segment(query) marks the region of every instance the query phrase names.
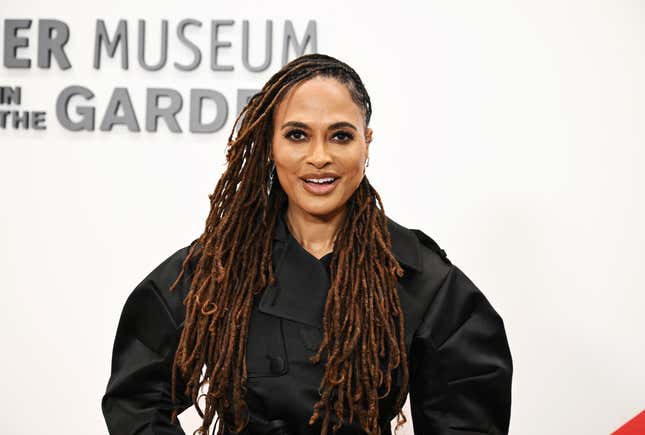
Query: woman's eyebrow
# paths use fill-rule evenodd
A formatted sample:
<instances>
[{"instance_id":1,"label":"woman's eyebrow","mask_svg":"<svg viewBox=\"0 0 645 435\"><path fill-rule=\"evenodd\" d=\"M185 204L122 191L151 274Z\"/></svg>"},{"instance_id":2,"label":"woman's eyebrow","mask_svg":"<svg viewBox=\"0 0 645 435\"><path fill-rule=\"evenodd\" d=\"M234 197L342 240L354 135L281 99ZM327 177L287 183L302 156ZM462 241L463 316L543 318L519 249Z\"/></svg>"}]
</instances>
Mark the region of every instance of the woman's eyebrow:
<instances>
[{"instance_id":1,"label":"woman's eyebrow","mask_svg":"<svg viewBox=\"0 0 645 435\"><path fill-rule=\"evenodd\" d=\"M351 123L344 121L339 121L329 125L328 129L335 129L345 127L353 129L356 131L358 131L356 127ZM289 126L294 127L306 129L309 129L309 126L305 123L298 121L288 121L281 126L281 130Z\"/></svg>"}]
</instances>

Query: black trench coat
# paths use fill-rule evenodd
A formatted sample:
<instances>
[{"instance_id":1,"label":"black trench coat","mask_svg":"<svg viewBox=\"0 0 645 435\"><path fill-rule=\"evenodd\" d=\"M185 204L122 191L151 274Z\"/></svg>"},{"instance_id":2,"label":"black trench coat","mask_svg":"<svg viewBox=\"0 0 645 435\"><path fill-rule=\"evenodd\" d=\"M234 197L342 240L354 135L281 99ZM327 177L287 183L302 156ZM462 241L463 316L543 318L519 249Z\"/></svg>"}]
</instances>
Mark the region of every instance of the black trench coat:
<instances>
[{"instance_id":1,"label":"black trench coat","mask_svg":"<svg viewBox=\"0 0 645 435\"><path fill-rule=\"evenodd\" d=\"M388 217L393 253L406 272L399 280L399 293L404 315L410 375L410 399L412 423L415 435L446 435L507 434L510 421L512 360L502 319L474 283L448 259L444 250L420 230L405 228ZM327 292L330 285L328 267L331 253L319 260L305 250L290 234L283 219L279 219L275 232L272 256L278 281L275 286L269 286L256 298L249 327L247 350L248 391L246 397L252 418L244 434L278 434L307 435L320 433L321 418L313 428L307 425L318 397L318 389L323 373L322 362L314 366L306 359L315 353L322 338L322 319ZM185 433L177 423L171 424L171 368L185 316L184 297L188 288L187 280L172 293L167 290L178 274L189 249L188 245L168 257L137 286L126 300L120 319L113 348L111 373L101 407L111 435L176 435ZM393 404L401 385L400 371L396 371L390 394L379 402L382 435L390 434L390 421L397 416ZM336 434L364 434L355 420L343 426ZM187 397L178 394L183 410L192 405ZM330 421L337 421L332 412Z\"/></svg>"}]
</instances>

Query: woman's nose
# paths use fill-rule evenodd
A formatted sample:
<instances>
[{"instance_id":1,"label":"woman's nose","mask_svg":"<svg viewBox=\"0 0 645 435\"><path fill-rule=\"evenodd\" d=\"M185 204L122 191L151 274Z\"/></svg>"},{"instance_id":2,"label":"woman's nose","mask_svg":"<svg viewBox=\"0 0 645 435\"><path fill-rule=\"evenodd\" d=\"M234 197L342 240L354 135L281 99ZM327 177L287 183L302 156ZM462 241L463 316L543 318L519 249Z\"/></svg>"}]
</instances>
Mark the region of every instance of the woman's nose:
<instances>
[{"instance_id":1,"label":"woman's nose","mask_svg":"<svg viewBox=\"0 0 645 435\"><path fill-rule=\"evenodd\" d=\"M308 158L309 162L313 164L317 167L321 167L327 163L331 161L331 155L329 151L328 145L324 138L316 138L311 141L310 150Z\"/></svg>"}]
</instances>

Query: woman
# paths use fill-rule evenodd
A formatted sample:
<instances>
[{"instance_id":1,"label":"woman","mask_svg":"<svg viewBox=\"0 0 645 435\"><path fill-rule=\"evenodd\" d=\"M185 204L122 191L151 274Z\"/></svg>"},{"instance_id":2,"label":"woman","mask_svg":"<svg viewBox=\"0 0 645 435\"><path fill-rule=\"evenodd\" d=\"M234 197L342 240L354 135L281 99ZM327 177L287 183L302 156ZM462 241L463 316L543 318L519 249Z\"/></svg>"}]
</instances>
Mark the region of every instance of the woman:
<instances>
[{"instance_id":1,"label":"woman","mask_svg":"<svg viewBox=\"0 0 645 435\"><path fill-rule=\"evenodd\" d=\"M357 73L345 63L326 55L312 54L299 57L279 70L249 102L237 118L227 145L227 167L211 196L211 208L203 235L165 260L140 283L127 300L120 319L113 350L112 373L101 405L111 434L184 434L175 416L193 404L204 422L194 433L206 434L217 413L218 434L390 434L390 420L399 414L396 430L407 421L402 408L409 391L414 434L507 434L510 416L512 361L502 319L468 277L447 259L445 252L424 232L405 228L386 216L379 196L365 176L372 133L370 99Z\"/></svg>"}]
</instances>

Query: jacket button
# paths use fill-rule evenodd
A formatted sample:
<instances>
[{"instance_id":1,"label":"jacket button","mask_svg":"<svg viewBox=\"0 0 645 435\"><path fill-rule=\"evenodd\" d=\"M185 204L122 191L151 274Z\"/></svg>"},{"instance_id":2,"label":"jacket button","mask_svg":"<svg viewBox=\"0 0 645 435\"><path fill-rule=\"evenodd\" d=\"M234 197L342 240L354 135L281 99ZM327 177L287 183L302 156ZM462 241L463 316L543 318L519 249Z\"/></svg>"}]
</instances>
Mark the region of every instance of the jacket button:
<instances>
[{"instance_id":1,"label":"jacket button","mask_svg":"<svg viewBox=\"0 0 645 435\"><path fill-rule=\"evenodd\" d=\"M315 352L318 348L322 340L322 335L318 328L308 328L302 327L299 331L301 337L303 341L305 348L310 351Z\"/></svg>"},{"instance_id":2,"label":"jacket button","mask_svg":"<svg viewBox=\"0 0 645 435\"><path fill-rule=\"evenodd\" d=\"M273 374L280 374L284 373L285 367L285 362L283 358L279 356L275 356L267 355L267 356L270 360L270 369Z\"/></svg>"}]
</instances>

